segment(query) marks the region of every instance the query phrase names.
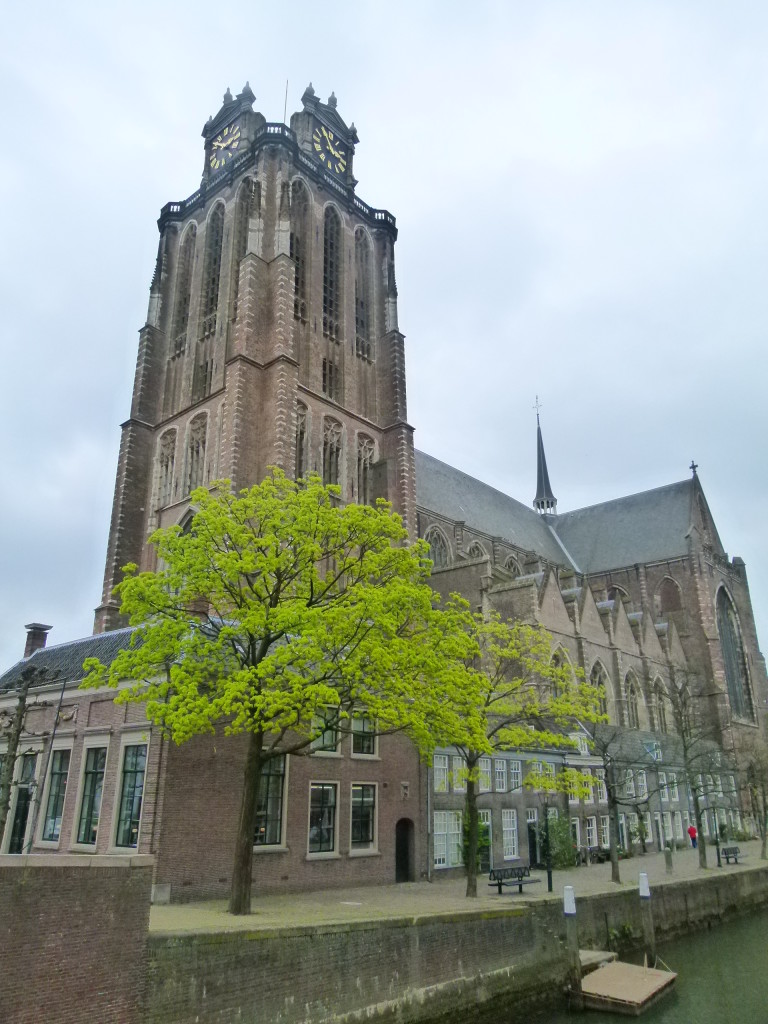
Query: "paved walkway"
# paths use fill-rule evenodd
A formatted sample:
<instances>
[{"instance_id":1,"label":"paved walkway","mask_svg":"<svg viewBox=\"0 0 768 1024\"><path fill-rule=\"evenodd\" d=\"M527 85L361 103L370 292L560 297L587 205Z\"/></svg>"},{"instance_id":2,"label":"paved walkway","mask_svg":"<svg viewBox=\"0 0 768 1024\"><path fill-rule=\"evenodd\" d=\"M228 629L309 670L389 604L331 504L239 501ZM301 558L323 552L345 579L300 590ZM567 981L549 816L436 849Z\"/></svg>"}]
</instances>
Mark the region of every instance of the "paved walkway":
<instances>
[{"instance_id":1,"label":"paved walkway","mask_svg":"<svg viewBox=\"0 0 768 1024\"><path fill-rule=\"evenodd\" d=\"M478 899L465 898L465 878L443 878L436 871L434 881L381 886L335 889L312 892L254 896L252 915L236 918L226 913L226 901L156 906L151 908L150 931L159 934L273 929L408 917L413 918L443 914L472 913L492 908L534 904L547 899L561 900L564 885L572 885L577 896L637 887L639 871L646 872L651 886L687 878L700 877L717 870L715 850L707 848L709 872L698 868L698 851L688 849L674 853L673 875L667 876L663 854L652 853L620 861L621 885L610 882L610 863L554 872L552 895L548 894L545 872L533 871L532 876L541 878L541 884L526 887L523 895L507 893L499 897L495 887L488 886L485 876L478 876ZM750 871L768 864L760 859L760 843L754 841L738 844L745 855L744 863L721 867L723 872Z\"/></svg>"}]
</instances>

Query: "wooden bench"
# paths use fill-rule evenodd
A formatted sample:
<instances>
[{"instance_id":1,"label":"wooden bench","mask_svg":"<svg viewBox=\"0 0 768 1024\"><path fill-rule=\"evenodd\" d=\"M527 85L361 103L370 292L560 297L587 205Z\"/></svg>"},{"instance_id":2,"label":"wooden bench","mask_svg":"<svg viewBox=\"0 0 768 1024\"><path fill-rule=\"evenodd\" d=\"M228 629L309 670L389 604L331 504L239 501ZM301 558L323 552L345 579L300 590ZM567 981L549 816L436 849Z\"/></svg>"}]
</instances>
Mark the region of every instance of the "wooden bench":
<instances>
[{"instance_id":1,"label":"wooden bench","mask_svg":"<svg viewBox=\"0 0 768 1024\"><path fill-rule=\"evenodd\" d=\"M498 889L498 894L502 895L502 886L512 886L517 885L519 893L523 893L523 885L538 883L540 879L530 877L530 865L520 865L513 867L508 867L496 869L492 869L489 874L489 885L496 885Z\"/></svg>"},{"instance_id":2,"label":"wooden bench","mask_svg":"<svg viewBox=\"0 0 768 1024\"><path fill-rule=\"evenodd\" d=\"M739 846L721 847L721 855L725 857L727 864L730 864L732 858L737 865L738 863L738 858L741 852Z\"/></svg>"}]
</instances>

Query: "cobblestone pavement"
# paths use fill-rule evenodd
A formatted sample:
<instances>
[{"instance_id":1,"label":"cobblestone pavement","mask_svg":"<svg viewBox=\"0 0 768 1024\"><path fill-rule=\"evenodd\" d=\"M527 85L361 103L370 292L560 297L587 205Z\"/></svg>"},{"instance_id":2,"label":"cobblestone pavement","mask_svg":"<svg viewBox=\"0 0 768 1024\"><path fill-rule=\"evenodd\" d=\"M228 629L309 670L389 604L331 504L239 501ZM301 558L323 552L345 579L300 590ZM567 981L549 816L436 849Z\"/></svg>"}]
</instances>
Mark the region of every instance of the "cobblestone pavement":
<instances>
[{"instance_id":1,"label":"cobblestone pavement","mask_svg":"<svg viewBox=\"0 0 768 1024\"><path fill-rule=\"evenodd\" d=\"M768 864L760 859L760 843L754 841L738 844L744 855L743 863L716 868L716 850L707 848L708 868L705 872L698 866L698 852L689 848L673 854L673 874L667 875L664 856L656 852L620 861L621 886L610 881L610 863L553 872L553 894L547 894L546 873L534 870L532 877L541 878L541 884L527 886L521 896L514 887L500 896L484 875L478 876L478 899L466 899L464 877L444 878L436 871L434 881L381 886L334 889L313 892L254 896L252 915L237 918L227 914L225 901L151 907L150 932L161 934L285 928L408 917L415 918L444 914L471 913L484 910L534 904L542 900L561 900L564 885L573 885L576 896L637 887L639 871L647 873L651 887L687 878L700 877L719 870L725 872L748 871Z\"/></svg>"}]
</instances>

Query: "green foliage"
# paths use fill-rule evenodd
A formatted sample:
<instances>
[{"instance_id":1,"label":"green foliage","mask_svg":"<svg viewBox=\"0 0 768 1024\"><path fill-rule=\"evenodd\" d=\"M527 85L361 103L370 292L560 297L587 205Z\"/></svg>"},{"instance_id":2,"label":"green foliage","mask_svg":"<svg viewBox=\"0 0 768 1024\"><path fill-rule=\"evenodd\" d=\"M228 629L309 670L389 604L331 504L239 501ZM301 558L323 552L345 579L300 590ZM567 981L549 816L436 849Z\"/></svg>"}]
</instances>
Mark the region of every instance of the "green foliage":
<instances>
[{"instance_id":1,"label":"green foliage","mask_svg":"<svg viewBox=\"0 0 768 1024\"><path fill-rule=\"evenodd\" d=\"M318 720L333 708L331 725L343 727L356 708L364 708L382 730L406 728L423 750L449 726L450 710L433 696L432 684L443 670L444 625L434 610L425 545L409 546L402 522L383 501L375 507L338 504L338 488L324 487L316 476L299 485L275 469L263 483L234 495L227 480L191 494L195 514L187 530L176 526L158 530L151 539L157 555L157 572L141 572L131 565L117 591L135 632L132 644L107 667L89 658L84 686L121 686L117 701L145 701L149 718L178 743L223 725L227 733L255 733L268 739L267 752L309 744L322 730Z\"/></svg>"},{"instance_id":2,"label":"green foliage","mask_svg":"<svg viewBox=\"0 0 768 1024\"><path fill-rule=\"evenodd\" d=\"M549 816L548 829L552 863L553 869L564 870L574 866L578 863L577 851L574 845L569 822L566 818ZM543 820L538 825L539 838L545 861L546 857L547 827Z\"/></svg>"},{"instance_id":3,"label":"green foliage","mask_svg":"<svg viewBox=\"0 0 768 1024\"><path fill-rule=\"evenodd\" d=\"M482 821L478 821L477 857L479 863L482 863L490 849L490 827ZM469 819L468 815L464 814L462 821L462 853L463 863L467 864L470 835Z\"/></svg>"}]
</instances>

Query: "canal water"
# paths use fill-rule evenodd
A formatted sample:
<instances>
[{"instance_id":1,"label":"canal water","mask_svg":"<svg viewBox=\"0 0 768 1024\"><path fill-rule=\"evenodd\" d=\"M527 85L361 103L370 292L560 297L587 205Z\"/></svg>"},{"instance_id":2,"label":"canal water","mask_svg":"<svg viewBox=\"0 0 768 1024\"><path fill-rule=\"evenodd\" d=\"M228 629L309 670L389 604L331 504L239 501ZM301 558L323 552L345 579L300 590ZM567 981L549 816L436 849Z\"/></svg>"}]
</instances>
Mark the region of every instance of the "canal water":
<instances>
[{"instance_id":1,"label":"canal water","mask_svg":"<svg viewBox=\"0 0 768 1024\"><path fill-rule=\"evenodd\" d=\"M678 973L675 991L641 1016L643 1024L766 1024L768 1020L768 908L758 914L740 918L673 942L658 946L657 953L670 968ZM618 1024L632 1018L594 1011L583 1013L562 1011L530 1017L531 1024Z\"/></svg>"}]
</instances>

